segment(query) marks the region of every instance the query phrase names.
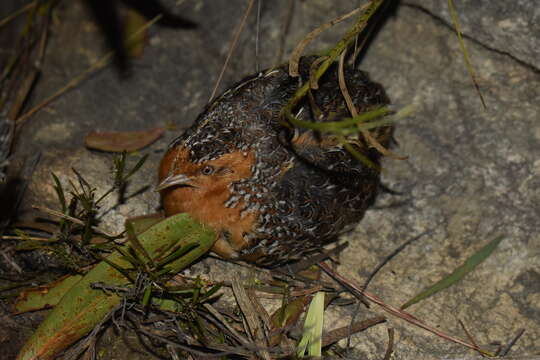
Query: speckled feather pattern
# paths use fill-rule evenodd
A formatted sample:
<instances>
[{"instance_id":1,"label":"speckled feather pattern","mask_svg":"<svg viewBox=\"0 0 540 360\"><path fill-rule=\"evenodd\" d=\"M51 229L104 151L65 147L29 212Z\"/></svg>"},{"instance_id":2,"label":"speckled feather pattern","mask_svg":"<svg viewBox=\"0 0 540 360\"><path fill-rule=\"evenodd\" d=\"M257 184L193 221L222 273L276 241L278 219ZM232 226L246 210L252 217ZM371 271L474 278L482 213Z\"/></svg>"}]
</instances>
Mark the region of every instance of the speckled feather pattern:
<instances>
[{"instance_id":1,"label":"speckled feather pattern","mask_svg":"<svg viewBox=\"0 0 540 360\"><path fill-rule=\"evenodd\" d=\"M297 129L293 132L279 123L279 112L298 87L299 79L290 77L283 67L262 72L243 81L225 92L208 106L191 128L171 143L171 148L182 146L189 149L189 159L194 163L202 163L232 152L255 153L255 161L251 168L251 176L229 184L230 195L222 206L229 208L241 207L241 214L256 213L256 224L253 230L242 235L250 245L240 251L239 257L266 266L272 266L296 259L308 252L318 249L361 220L366 210L374 201L379 186L380 176L379 172L364 165L354 158L341 146L309 130ZM349 116L338 83L336 69L331 67L330 73L319 82L320 89L312 91L317 108L326 116L316 121L335 121ZM345 74L348 89L359 112L390 103L381 86L370 81L366 73L346 67ZM301 120L314 121L313 103L306 101L297 108ZM376 137L387 147L391 141L391 126L375 130ZM375 163L379 163L380 154L374 149L362 146L356 148ZM303 79L307 80L310 58L303 58L300 67Z\"/></svg>"}]
</instances>

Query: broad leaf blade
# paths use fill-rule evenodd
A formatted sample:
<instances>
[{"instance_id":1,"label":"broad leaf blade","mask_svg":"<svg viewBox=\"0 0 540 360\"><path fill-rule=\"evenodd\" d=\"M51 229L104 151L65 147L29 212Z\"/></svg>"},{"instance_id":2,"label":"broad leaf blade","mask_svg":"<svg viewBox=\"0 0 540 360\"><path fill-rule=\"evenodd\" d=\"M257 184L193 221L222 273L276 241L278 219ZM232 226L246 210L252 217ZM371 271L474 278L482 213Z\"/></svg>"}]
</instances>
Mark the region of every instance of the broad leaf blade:
<instances>
[{"instance_id":1,"label":"broad leaf blade","mask_svg":"<svg viewBox=\"0 0 540 360\"><path fill-rule=\"evenodd\" d=\"M38 328L19 353L18 359L38 359L45 360L54 358L58 353L82 337L95 327L122 299L119 295L112 293L107 294L100 290L92 289L90 285L96 282L100 282L116 286L126 286L130 282L122 274L105 262L101 262L89 272L65 294L61 301ZM159 256L163 256L163 252L172 247L177 241L187 244L197 241L200 245L178 260L172 264L177 269L190 264L209 250L215 241L215 233L197 222L186 214L178 214L163 221L150 228L139 236L140 242L154 259ZM114 253L106 259L124 268L131 265L118 253Z\"/></svg>"}]
</instances>

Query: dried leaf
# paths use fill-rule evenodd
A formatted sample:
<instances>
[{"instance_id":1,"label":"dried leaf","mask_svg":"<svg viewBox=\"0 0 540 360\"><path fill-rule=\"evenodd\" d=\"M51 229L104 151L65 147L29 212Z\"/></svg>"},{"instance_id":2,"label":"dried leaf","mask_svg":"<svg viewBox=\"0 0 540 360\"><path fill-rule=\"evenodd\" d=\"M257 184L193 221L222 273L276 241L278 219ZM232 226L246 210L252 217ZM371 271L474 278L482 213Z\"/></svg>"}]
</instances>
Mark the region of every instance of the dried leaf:
<instances>
[{"instance_id":1,"label":"dried leaf","mask_svg":"<svg viewBox=\"0 0 540 360\"><path fill-rule=\"evenodd\" d=\"M85 139L85 145L89 148L104 151L117 152L121 152L125 151L130 152L141 149L155 142L158 138L162 136L164 132L164 128L153 128L147 130L128 132L101 132L95 131L88 134Z\"/></svg>"}]
</instances>

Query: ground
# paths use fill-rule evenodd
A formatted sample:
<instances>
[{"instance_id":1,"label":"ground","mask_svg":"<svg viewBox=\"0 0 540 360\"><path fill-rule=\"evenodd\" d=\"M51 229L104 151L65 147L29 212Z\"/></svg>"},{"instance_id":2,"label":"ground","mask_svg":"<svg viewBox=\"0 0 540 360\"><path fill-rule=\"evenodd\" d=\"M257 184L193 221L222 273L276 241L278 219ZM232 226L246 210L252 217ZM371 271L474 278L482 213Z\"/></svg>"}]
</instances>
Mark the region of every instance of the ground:
<instances>
[{"instance_id":1,"label":"ground","mask_svg":"<svg viewBox=\"0 0 540 360\"><path fill-rule=\"evenodd\" d=\"M395 136L399 144L395 151L409 157L405 161L386 159L382 182L403 195L383 194L354 232L345 237L350 246L341 254L339 272L362 283L379 262L405 241L423 232L431 231L407 247L378 273L368 289L397 307L423 289L448 274L494 237L505 237L495 252L460 283L410 308L410 312L431 325L466 339L457 321L461 319L480 345L509 342L522 327L526 330L509 354L540 354L540 121L540 70L524 44L538 42L539 33L521 34L523 38L506 39L516 45L505 48L498 34L531 18L499 17L495 20L466 23L466 44L487 106L485 110L472 84L447 12L435 16L430 9L402 3L377 33L359 66L385 87L397 110L407 105L415 105L415 113L397 124ZM110 154L86 150L83 137L92 130L130 131L159 126L176 126L159 141L141 152L150 154L150 159L130 184L128 193L156 184L157 164L168 142L192 122L208 100L229 47L229 41L245 8L245 1L210 2L197 0L182 3L177 10L200 25L195 31L152 28L143 56L134 62L132 77L122 80L111 66L97 73L31 118L18 139L13 165L16 169L41 150L42 158L31 178L24 209L33 204L55 206L55 196L49 174L54 171L65 184L74 175L70 170L73 166L101 190L110 186ZM105 52L96 28L80 3L64 2L53 29L42 76L29 105L36 104L75 77ZM353 336L354 358L379 359L385 351L388 327L396 328L395 359L419 359L461 358L474 355L470 350L436 337L389 315L387 323ZM351 9L350 1L297 1L286 43L286 55L310 30ZM288 2L262 2L259 64L261 69L274 65ZM252 15L224 77L220 90L255 71L255 21ZM106 228L119 231L126 217L156 212L159 208L159 196L150 189L118 207L113 196L103 209L111 209L104 218ZM336 307L327 313L326 324L328 330L349 323L354 307ZM347 27L340 26L330 29L307 50L312 52L332 46ZM196 268L215 274L239 270L233 265L210 258ZM384 313L374 305L369 309L361 308L358 319ZM459 9L464 17L475 15L474 4ZM493 34L497 41L483 35Z\"/></svg>"}]
</instances>

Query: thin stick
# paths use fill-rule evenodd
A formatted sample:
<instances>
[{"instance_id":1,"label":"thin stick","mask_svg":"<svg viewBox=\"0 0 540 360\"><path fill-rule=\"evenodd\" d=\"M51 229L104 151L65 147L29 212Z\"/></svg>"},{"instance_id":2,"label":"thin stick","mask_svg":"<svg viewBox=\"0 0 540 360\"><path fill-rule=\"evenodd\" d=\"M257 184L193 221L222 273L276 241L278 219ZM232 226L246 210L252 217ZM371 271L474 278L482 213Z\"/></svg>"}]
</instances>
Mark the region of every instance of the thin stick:
<instances>
[{"instance_id":1,"label":"thin stick","mask_svg":"<svg viewBox=\"0 0 540 360\"><path fill-rule=\"evenodd\" d=\"M251 299L250 299L237 274L233 274L232 279L232 289L238 305L247 323L246 330L251 333L252 337L256 339L258 345L262 345L261 349L257 352L259 356L266 360L270 360L270 354L266 348L267 344L266 343L267 341L264 337L262 325L260 321L260 316L256 310Z\"/></svg>"},{"instance_id":2,"label":"thin stick","mask_svg":"<svg viewBox=\"0 0 540 360\"><path fill-rule=\"evenodd\" d=\"M341 327L327 332L323 334L322 341L322 346L325 347L332 344L337 342L347 336L357 333L375 325L385 322L386 318L383 316L376 316L371 318L361 321L354 323L352 327L346 326Z\"/></svg>"},{"instance_id":3,"label":"thin stick","mask_svg":"<svg viewBox=\"0 0 540 360\"><path fill-rule=\"evenodd\" d=\"M8 235L2 235L4 236L0 236L0 239L5 240L26 240L43 241L47 242L52 241L48 238L38 237L25 236L25 237L20 236Z\"/></svg>"},{"instance_id":4,"label":"thin stick","mask_svg":"<svg viewBox=\"0 0 540 360\"><path fill-rule=\"evenodd\" d=\"M34 7L37 3L37 1L33 1L11 14L1 20L0 21L0 27L1 27L7 24L20 15Z\"/></svg>"},{"instance_id":5,"label":"thin stick","mask_svg":"<svg viewBox=\"0 0 540 360\"><path fill-rule=\"evenodd\" d=\"M79 225L84 226L85 226L85 223L79 219L70 216L58 211L44 207L34 205L33 208L37 210L48 214L54 216L61 218ZM91 229L100 234L105 235L112 238L117 237L117 235L111 234L95 226L92 226Z\"/></svg>"},{"instance_id":6,"label":"thin stick","mask_svg":"<svg viewBox=\"0 0 540 360\"><path fill-rule=\"evenodd\" d=\"M480 352L489 356L491 355L478 347L463 340L445 333L425 323L406 311L401 310L391 305L386 304L384 301L375 295L364 290L361 286L346 278L334 271L325 263L319 263L319 267L335 280L346 287L351 290L352 294L358 297L363 296L372 302L382 307L385 311L425 330L445 339Z\"/></svg>"},{"instance_id":7,"label":"thin stick","mask_svg":"<svg viewBox=\"0 0 540 360\"><path fill-rule=\"evenodd\" d=\"M15 120L27 99L31 89L41 69L49 34L50 9L41 28L42 33L39 42L39 46L38 53L35 60L33 61L33 65L30 72L22 82L19 88L18 94L8 113L8 119ZM15 126L13 126L11 131L15 131Z\"/></svg>"},{"instance_id":8,"label":"thin stick","mask_svg":"<svg viewBox=\"0 0 540 360\"><path fill-rule=\"evenodd\" d=\"M362 288L366 289L371 281L384 265L388 263L392 259L402 251L402 250L413 242L428 234L432 233L435 230L431 229L421 233L418 235L409 239L399 246L381 261L371 273L367 278Z\"/></svg>"},{"instance_id":9,"label":"thin stick","mask_svg":"<svg viewBox=\"0 0 540 360\"><path fill-rule=\"evenodd\" d=\"M518 340L523 334L525 331L525 329L523 328L519 330L518 331L518 332L514 338L509 342L501 352L499 355L499 356L504 357L507 355L511 348Z\"/></svg>"},{"instance_id":10,"label":"thin stick","mask_svg":"<svg viewBox=\"0 0 540 360\"><path fill-rule=\"evenodd\" d=\"M249 0L248 8L246 10L238 28L236 30L233 36L233 39L223 66L210 97L208 102L211 102L214 97L221 82L223 76L233 52L236 47L239 37L243 29L249 14L250 13L254 3L254 0Z\"/></svg>"},{"instance_id":11,"label":"thin stick","mask_svg":"<svg viewBox=\"0 0 540 360\"><path fill-rule=\"evenodd\" d=\"M279 46L278 53L276 59L275 66L277 67L282 61L285 45L286 38L289 31L290 25L291 25L294 13L294 7L296 0L289 0L289 5L287 9L286 14L285 20L283 24L279 40Z\"/></svg>"},{"instance_id":12,"label":"thin stick","mask_svg":"<svg viewBox=\"0 0 540 360\"><path fill-rule=\"evenodd\" d=\"M462 320L458 319L458 322L463 330L467 336L467 337L472 344L476 346L478 346L477 343L470 332L468 330ZM480 351L479 353L482 357L486 357Z\"/></svg>"},{"instance_id":13,"label":"thin stick","mask_svg":"<svg viewBox=\"0 0 540 360\"><path fill-rule=\"evenodd\" d=\"M368 20L377 10L383 1L381 0L373 0L360 9L366 9L358 20L338 43L326 55L328 56L327 60L323 62L315 74L316 79L321 77L340 54L354 39L356 35L364 29ZM313 126L313 123L307 121L303 122L296 118L292 113L292 109L301 101L308 91L310 84L308 83L297 89L294 95L282 109L280 115L280 119L284 126L292 127L291 125L299 127ZM292 77L295 71L298 72L298 64L301 54L301 49L300 52L292 55L289 64L289 72Z\"/></svg>"},{"instance_id":14,"label":"thin stick","mask_svg":"<svg viewBox=\"0 0 540 360\"><path fill-rule=\"evenodd\" d=\"M17 126L20 126L27 120L37 112L55 100L60 96L77 85L88 77L88 75L101 68L108 65L114 54L114 50L105 55L86 70L77 76L60 89L40 103L18 118L16 121ZM158 15L137 30L128 37L128 41L137 36L161 19L163 15Z\"/></svg>"},{"instance_id":15,"label":"thin stick","mask_svg":"<svg viewBox=\"0 0 540 360\"><path fill-rule=\"evenodd\" d=\"M238 341L244 345L248 345L250 344L248 340L234 329L228 322L214 307L207 303L204 303L203 305L207 311L208 311L217 319L235 336Z\"/></svg>"},{"instance_id":16,"label":"thin stick","mask_svg":"<svg viewBox=\"0 0 540 360\"><path fill-rule=\"evenodd\" d=\"M23 273L22 269L14 260L12 256L7 256L9 255L5 253L5 251L0 252L0 253L6 262L14 268L16 272L20 273L19 274Z\"/></svg>"},{"instance_id":17,"label":"thin stick","mask_svg":"<svg viewBox=\"0 0 540 360\"><path fill-rule=\"evenodd\" d=\"M257 6L256 29L256 33L255 52L255 72L259 72L260 67L259 60L259 51L260 31L260 26L261 6L262 0L256 0L258 1Z\"/></svg>"},{"instance_id":18,"label":"thin stick","mask_svg":"<svg viewBox=\"0 0 540 360\"><path fill-rule=\"evenodd\" d=\"M389 328L387 329L388 335L388 344L383 360L388 360L390 359L393 352L394 336L394 330L393 328Z\"/></svg>"}]
</instances>

